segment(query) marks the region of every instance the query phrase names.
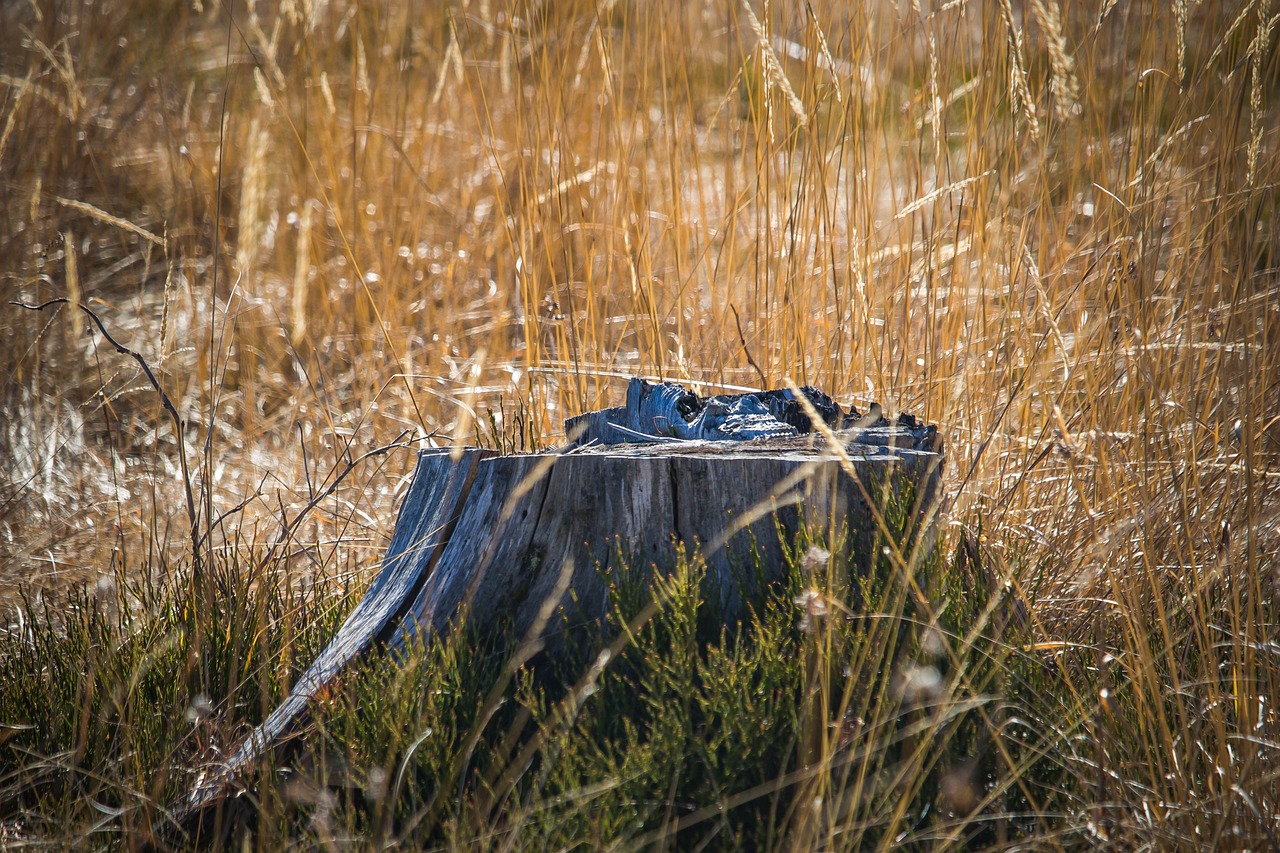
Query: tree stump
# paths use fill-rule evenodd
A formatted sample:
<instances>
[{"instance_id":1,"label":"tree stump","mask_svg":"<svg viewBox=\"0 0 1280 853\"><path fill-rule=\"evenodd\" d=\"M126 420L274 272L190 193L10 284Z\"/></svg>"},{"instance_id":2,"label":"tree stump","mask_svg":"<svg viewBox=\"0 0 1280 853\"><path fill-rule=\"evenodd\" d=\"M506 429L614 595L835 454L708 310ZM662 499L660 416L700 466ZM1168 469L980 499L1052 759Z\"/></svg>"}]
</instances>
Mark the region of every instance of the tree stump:
<instances>
[{"instance_id":1,"label":"tree stump","mask_svg":"<svg viewBox=\"0 0 1280 853\"><path fill-rule=\"evenodd\" d=\"M940 473L937 453L873 445L854 446L847 451L856 479L847 475L839 458L794 437L733 446L690 444L588 448L558 457L520 456L478 458L473 483L450 537L405 616L393 641L424 633L427 638L446 632L461 606L466 605L471 626L483 629L500 618L510 618L521 636L533 625L543 604L566 572L569 578L555 610L570 622L600 620L606 613L608 583L622 572L643 572L672 563L673 540L701 549L707 562L708 594L718 601L727 619L736 618L759 582L773 580L786 570L781 546L805 524L822 535L844 529L853 536L854 565L867 564L874 525L869 505L885 488L925 509L935 501ZM420 564L438 556L432 548L414 548L415 554L389 553L389 559L410 560L416 575L427 574ZM419 469L431 473L438 464L432 455L422 455ZM417 517L418 509L406 500L400 524Z\"/></svg>"},{"instance_id":2,"label":"tree stump","mask_svg":"<svg viewBox=\"0 0 1280 853\"><path fill-rule=\"evenodd\" d=\"M483 449L422 451L382 566L366 595L288 697L226 763L207 773L180 811L194 815L223 796L238 772L300 725L313 698L353 659L379 643L402 649L412 638L428 642L450 630L462 612L472 628L483 630L503 620L523 638L535 627L552 639L566 627L601 621L607 613L610 583L646 582L651 571L673 565L675 542L700 551L707 563L705 593L728 621L737 619L762 585L785 574L784 544L803 527L833 544L837 531L847 532L851 567L869 567L878 525L872 507L892 498L915 524L904 547L929 545L940 497L942 454L935 429L906 418L891 424L878 415L845 414L823 394L804 389L817 414L838 430L832 439L810 431L789 392L702 400L634 380L625 407L593 413L565 423L575 443L552 453L501 456ZM742 424L761 438L733 441ZM673 440L672 433L702 437Z\"/></svg>"}]
</instances>

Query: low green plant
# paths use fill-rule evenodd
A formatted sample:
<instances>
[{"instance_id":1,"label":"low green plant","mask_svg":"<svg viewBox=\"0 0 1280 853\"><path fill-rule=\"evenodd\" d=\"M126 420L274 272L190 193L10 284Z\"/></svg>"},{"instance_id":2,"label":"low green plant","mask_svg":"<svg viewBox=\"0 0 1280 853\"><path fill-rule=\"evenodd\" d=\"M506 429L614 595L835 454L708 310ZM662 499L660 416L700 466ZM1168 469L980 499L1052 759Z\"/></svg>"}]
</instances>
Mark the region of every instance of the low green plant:
<instances>
[{"instance_id":1,"label":"low green plant","mask_svg":"<svg viewBox=\"0 0 1280 853\"><path fill-rule=\"evenodd\" d=\"M263 847L344 839L373 847L392 841L420 846L544 849L572 844L774 849L802 840L852 849L891 838L922 839L944 832L972 841L1006 810L1006 798L976 792L1002 778L985 709L1021 702L1018 679L1038 666L1005 652L999 629L964 638L983 618L983 600L952 581L965 572L932 551L910 578L880 549L871 570L852 568L844 542L802 532L784 543L785 570L748 602L742 625L726 624L704 593L705 562L678 547L665 571L614 570L611 614L604 624L577 634L558 657L527 659L509 631L480 636L463 626L447 637L398 655L376 653L349 670L315 708L306 736L273 755L247 781L252 809L228 810L191 837L169 823L165 809L190 789L200 763L227 750L278 701L333 628L352 591L271 586L237 563L215 564L221 594L197 615L188 604L191 590L173 582L139 588L126 580L71 595L63 619L28 609L27 629L0 638L0 718L8 723L1 748L5 801L23 833L78 842L198 841L220 845L252 840ZM919 578L931 578L932 607L911 599ZM1036 830L1026 819L999 817L1013 836ZM891 536L906 531L903 512L890 510ZM940 817L963 800L971 811ZM975 790L964 796L957 773ZM854 587L864 605L852 610Z\"/></svg>"}]
</instances>

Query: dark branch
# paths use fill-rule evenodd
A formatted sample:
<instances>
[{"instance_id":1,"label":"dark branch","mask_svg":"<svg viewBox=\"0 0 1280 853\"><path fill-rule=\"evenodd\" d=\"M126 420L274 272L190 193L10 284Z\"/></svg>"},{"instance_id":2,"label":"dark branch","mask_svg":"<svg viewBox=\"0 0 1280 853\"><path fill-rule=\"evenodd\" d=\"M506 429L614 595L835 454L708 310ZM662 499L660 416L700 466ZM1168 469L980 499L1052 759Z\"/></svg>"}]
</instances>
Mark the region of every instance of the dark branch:
<instances>
[{"instance_id":1,"label":"dark branch","mask_svg":"<svg viewBox=\"0 0 1280 853\"><path fill-rule=\"evenodd\" d=\"M761 389L767 388L768 382L764 372L756 362L749 351L739 316L735 306L730 303L729 307L734 317L742 348L748 363L757 373L761 382Z\"/></svg>"},{"instance_id":2,"label":"dark branch","mask_svg":"<svg viewBox=\"0 0 1280 853\"><path fill-rule=\"evenodd\" d=\"M117 341L106 328L100 317L88 306L61 296L37 305L14 301L9 304L31 311L41 311L52 306L66 304L83 311L92 321L100 333L116 351L131 358L137 363L151 385L159 395L164 408L172 420L177 439L193 548L193 559L199 564L199 543L195 505L186 456L184 436L184 422L147 361L141 354Z\"/></svg>"}]
</instances>

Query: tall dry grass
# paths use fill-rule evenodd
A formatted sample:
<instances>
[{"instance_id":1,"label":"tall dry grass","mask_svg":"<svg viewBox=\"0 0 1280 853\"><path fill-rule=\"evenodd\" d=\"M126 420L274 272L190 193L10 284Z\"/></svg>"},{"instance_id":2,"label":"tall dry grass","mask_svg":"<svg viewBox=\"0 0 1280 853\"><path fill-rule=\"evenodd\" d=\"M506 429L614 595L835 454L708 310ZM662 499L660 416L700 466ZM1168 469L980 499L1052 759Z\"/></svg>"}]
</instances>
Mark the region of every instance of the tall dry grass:
<instances>
[{"instance_id":1,"label":"tall dry grass","mask_svg":"<svg viewBox=\"0 0 1280 853\"><path fill-rule=\"evenodd\" d=\"M0 255L6 301L82 300L118 339L147 358L186 425L180 437L144 377L75 311L0 310L0 577L8 602L20 582L41 595L140 564L160 574L194 559L178 449L190 467L197 560L277 543L272 569L291 578L365 576L384 545L410 456L390 454L358 467L314 506L351 458L402 437L446 442L509 427L516 410L550 440L564 416L617 401L629 375L662 376L709 388L809 381L847 402L874 399L941 424L950 445L948 534L1027 602L1033 640L1061 696L1061 741L1081 747L1063 761L1096 804L1087 821L1098 839L1245 846L1277 829L1276 622L1280 410L1275 13L1268 2L1139 4L1058 2L558 3L359 4L306 2L174 5L50 0L0 10Z\"/></svg>"}]
</instances>

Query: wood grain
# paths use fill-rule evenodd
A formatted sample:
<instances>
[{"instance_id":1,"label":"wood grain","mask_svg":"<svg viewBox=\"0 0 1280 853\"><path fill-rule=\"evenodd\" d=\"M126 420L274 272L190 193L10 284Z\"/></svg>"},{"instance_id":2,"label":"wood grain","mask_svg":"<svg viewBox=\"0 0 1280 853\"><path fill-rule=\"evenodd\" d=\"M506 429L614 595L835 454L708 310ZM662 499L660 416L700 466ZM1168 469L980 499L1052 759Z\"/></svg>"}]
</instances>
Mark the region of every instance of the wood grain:
<instances>
[{"instance_id":1,"label":"wood grain","mask_svg":"<svg viewBox=\"0 0 1280 853\"><path fill-rule=\"evenodd\" d=\"M331 643L302 675L287 698L251 734L229 760L207 771L188 799L185 808L195 813L225 793L239 772L294 731L305 716L310 702L340 671L402 624L407 601L411 601L432 569L450 535L472 483L478 463L489 453L469 448L455 461L445 450L420 453L412 485L402 505L387 554L369 590L340 627Z\"/></svg>"},{"instance_id":2,"label":"wood grain","mask_svg":"<svg viewBox=\"0 0 1280 853\"><path fill-rule=\"evenodd\" d=\"M547 477L555 459L531 455L487 458L479 462L470 495L434 571L406 611L401 631L393 641L401 647L407 637L423 632L425 640L448 629L451 621L478 590L482 592L475 615L484 625L527 586L531 569L529 547L547 490Z\"/></svg>"},{"instance_id":3,"label":"wood grain","mask_svg":"<svg viewBox=\"0 0 1280 853\"><path fill-rule=\"evenodd\" d=\"M401 510L383 566L366 595L285 700L227 762L208 772L179 811L192 815L224 796L239 772L299 728L313 699L351 661L380 642L402 651L409 641L432 642L464 618L479 631L506 622L522 636L535 627L554 651L561 631L605 619L611 584L646 584L654 566L668 568L674 563L674 541L702 551L708 564L704 592L728 622L739 618L764 585L785 575L784 546L803 528L833 549L838 531L847 532L852 567L869 567L876 528L869 503L916 495L907 517L922 519L908 537L927 546L933 539L941 489L942 458L933 428L887 426L877 421L838 434L854 475L814 436L796 435L760 441L671 441L578 447L565 454L502 456L469 448L456 461L445 451L423 453Z\"/></svg>"}]
</instances>

